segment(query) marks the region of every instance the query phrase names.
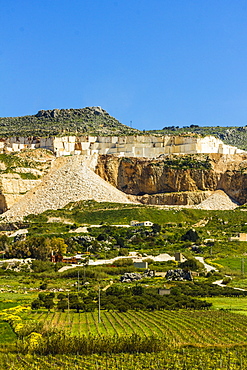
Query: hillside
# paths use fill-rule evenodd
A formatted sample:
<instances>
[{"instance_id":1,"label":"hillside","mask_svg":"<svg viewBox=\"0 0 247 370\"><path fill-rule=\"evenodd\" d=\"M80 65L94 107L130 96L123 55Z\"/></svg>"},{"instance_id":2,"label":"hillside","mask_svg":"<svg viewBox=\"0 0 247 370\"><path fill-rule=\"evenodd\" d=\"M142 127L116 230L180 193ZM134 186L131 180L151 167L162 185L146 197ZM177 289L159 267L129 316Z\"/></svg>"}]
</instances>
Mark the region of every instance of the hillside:
<instances>
[{"instance_id":1,"label":"hillside","mask_svg":"<svg viewBox=\"0 0 247 370\"><path fill-rule=\"evenodd\" d=\"M56 210L63 207L71 202L93 199L99 201L122 203L136 202L147 205L174 206L186 206L207 209L231 209L247 202L246 183L247 154L226 155L218 154L205 155L201 154L193 155L171 155L154 159L117 157L113 155L71 156L65 156L57 158L49 151L38 149L0 155L0 212L8 211L1 216L1 220L16 221L29 214L38 214L50 209Z\"/></svg>"},{"instance_id":2,"label":"hillside","mask_svg":"<svg viewBox=\"0 0 247 370\"><path fill-rule=\"evenodd\" d=\"M155 159L143 158L128 158L105 155L99 156L96 171L97 174L117 188L125 193L138 196L138 200L143 203L156 205L161 204L174 205L199 204L211 195L210 193L220 189L237 202L243 204L247 201L246 184L247 177L246 174L247 158L245 153L237 155L206 154L188 155L177 155L163 156Z\"/></svg>"},{"instance_id":3,"label":"hillside","mask_svg":"<svg viewBox=\"0 0 247 370\"><path fill-rule=\"evenodd\" d=\"M4 221L10 221L22 219L22 217L31 214L37 214L49 209L55 209L62 208L70 202L74 202L80 200L94 199L98 201L111 201L121 203L131 203L130 197L120 191L102 179L92 171L90 160L81 156L73 156L69 157L62 157L53 162L50 170L47 175L43 177L40 183L34 187L10 208L3 216Z\"/></svg>"},{"instance_id":4,"label":"hillside","mask_svg":"<svg viewBox=\"0 0 247 370\"><path fill-rule=\"evenodd\" d=\"M32 115L20 117L12 117L0 118L0 136L4 137L17 136L21 136L25 137L34 136L43 137L47 136L74 135L83 135L87 134L94 135L130 135L140 132L122 124L103 109L100 107L86 107L82 109L66 109L40 110L36 115Z\"/></svg>"},{"instance_id":5,"label":"hillside","mask_svg":"<svg viewBox=\"0 0 247 370\"><path fill-rule=\"evenodd\" d=\"M196 125L191 125L189 126L185 126L181 128L177 126L167 126L160 130L152 130L145 132L150 134L169 135L182 135L190 133L197 134L202 136L206 136L211 135L216 137L223 141L226 144L234 146L247 151L247 126L241 127L231 127L209 126L205 126L201 127Z\"/></svg>"},{"instance_id":6,"label":"hillside","mask_svg":"<svg viewBox=\"0 0 247 370\"><path fill-rule=\"evenodd\" d=\"M20 136L25 137L35 136L40 137L55 136L78 135L117 136L138 134L151 135L185 135L191 133L203 136L212 135L220 139L226 144L234 146L247 151L247 126L241 127L231 127L209 126L202 127L195 125L185 126L181 128L177 126L167 126L160 130L141 131L136 129L131 128L121 123L100 107L86 107L81 109L64 109L40 110L37 114L18 117L0 117L0 137Z\"/></svg>"}]
</instances>

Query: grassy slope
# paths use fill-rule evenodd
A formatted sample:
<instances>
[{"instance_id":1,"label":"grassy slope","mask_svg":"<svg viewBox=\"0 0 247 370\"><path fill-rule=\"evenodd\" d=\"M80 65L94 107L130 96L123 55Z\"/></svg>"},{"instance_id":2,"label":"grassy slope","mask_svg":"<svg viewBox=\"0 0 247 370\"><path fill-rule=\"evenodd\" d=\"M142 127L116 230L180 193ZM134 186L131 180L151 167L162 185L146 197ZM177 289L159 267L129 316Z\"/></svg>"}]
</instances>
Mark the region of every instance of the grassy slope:
<instances>
[{"instance_id":1,"label":"grassy slope","mask_svg":"<svg viewBox=\"0 0 247 370\"><path fill-rule=\"evenodd\" d=\"M239 298L233 297L210 297L206 298L207 301L213 304L212 308L217 309L231 310L231 312L235 312L247 315L247 298L245 297L237 297Z\"/></svg>"},{"instance_id":2,"label":"grassy slope","mask_svg":"<svg viewBox=\"0 0 247 370\"><path fill-rule=\"evenodd\" d=\"M6 137L15 136L23 136L25 137L34 136L67 135L71 134L80 135L85 135L90 134L95 135L126 135L139 133L139 131L131 128L122 124L116 119L103 110L99 112L93 108L88 107L81 109L69 109L56 110L55 115L53 111L43 111L39 114L29 116L0 118L0 136Z\"/></svg>"}]
</instances>

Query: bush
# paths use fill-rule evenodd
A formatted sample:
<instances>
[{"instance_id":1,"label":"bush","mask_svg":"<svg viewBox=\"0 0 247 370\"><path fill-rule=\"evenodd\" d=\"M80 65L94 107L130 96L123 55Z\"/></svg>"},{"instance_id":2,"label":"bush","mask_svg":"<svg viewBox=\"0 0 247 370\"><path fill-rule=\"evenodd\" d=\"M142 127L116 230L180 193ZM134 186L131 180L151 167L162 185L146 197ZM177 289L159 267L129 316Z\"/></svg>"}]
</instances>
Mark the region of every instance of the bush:
<instances>
[{"instance_id":1,"label":"bush","mask_svg":"<svg viewBox=\"0 0 247 370\"><path fill-rule=\"evenodd\" d=\"M37 273L43 272L46 271L50 271L54 270L54 264L52 262L46 261L37 260L33 260L32 263L31 267L34 272Z\"/></svg>"},{"instance_id":2,"label":"bush","mask_svg":"<svg viewBox=\"0 0 247 370\"><path fill-rule=\"evenodd\" d=\"M186 261L179 264L179 267L183 269L187 269L189 270L196 271L204 268L204 265L202 263L195 259L192 258L187 260Z\"/></svg>"},{"instance_id":3,"label":"bush","mask_svg":"<svg viewBox=\"0 0 247 370\"><path fill-rule=\"evenodd\" d=\"M225 276L222 281L223 282L221 283L226 285L231 282L232 278L229 276Z\"/></svg>"},{"instance_id":4,"label":"bush","mask_svg":"<svg viewBox=\"0 0 247 370\"><path fill-rule=\"evenodd\" d=\"M114 265L118 267L126 266L130 266L133 265L133 260L130 258L124 258L126 259L122 258L124 259L119 259L115 261L114 260Z\"/></svg>"}]
</instances>

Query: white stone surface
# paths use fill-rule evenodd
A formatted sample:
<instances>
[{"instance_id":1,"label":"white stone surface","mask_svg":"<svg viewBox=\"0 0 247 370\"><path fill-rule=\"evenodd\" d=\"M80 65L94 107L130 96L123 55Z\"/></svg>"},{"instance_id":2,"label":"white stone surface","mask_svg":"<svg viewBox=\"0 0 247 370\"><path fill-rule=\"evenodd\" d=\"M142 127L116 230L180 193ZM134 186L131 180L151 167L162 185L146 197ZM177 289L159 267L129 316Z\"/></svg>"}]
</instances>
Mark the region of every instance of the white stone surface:
<instances>
[{"instance_id":1,"label":"white stone surface","mask_svg":"<svg viewBox=\"0 0 247 370\"><path fill-rule=\"evenodd\" d=\"M45 148L53 151L57 156L72 155L76 152L82 154L91 154L95 153L102 154L114 154L124 156L146 157L151 158L156 157L162 154L192 154L203 153L208 154L212 153L229 154L241 153L244 152L237 148L229 145L225 145L221 140L212 136L203 137L191 136L153 136L135 135L137 136L105 137L81 136L82 137L68 136L61 137L41 138L38 143L37 139L12 137L7 139L1 139L0 152L7 150L10 152L24 150L22 149L35 147Z\"/></svg>"}]
</instances>

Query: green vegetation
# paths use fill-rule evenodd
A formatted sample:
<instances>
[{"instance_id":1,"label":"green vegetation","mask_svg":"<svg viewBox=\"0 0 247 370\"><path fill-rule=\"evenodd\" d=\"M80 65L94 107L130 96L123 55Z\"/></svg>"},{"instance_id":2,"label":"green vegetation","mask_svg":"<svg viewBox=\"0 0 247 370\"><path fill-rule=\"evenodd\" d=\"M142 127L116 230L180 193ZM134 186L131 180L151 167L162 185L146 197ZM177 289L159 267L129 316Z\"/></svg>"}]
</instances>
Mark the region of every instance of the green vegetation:
<instances>
[{"instance_id":1,"label":"green vegetation","mask_svg":"<svg viewBox=\"0 0 247 370\"><path fill-rule=\"evenodd\" d=\"M247 230L247 214L240 208L233 211L208 211L188 209L166 209L129 204L98 203L91 200L72 203L60 210L46 212L40 215L31 215L19 226L28 229L27 239L10 238L4 235L0 236L0 247L5 253L4 257L35 257L34 261L25 266L17 262L10 268L6 262L0 265L1 284L0 325L4 334L0 337L1 345L0 367L7 369L10 364L15 369L28 367L37 369L62 368L112 368L185 369L244 369L247 365L246 347L247 307L246 299L247 291L232 289L237 286L247 288L247 280L244 266L247 242L229 241L229 238ZM157 275L132 282L120 283L120 277L127 272L143 273L143 269L137 269L127 257L130 251L146 254L150 269L157 271ZM58 260L65 252L72 256L79 252L83 255L80 266L59 273L62 262L53 263L49 262L51 249ZM195 272L194 281L169 281L164 277L166 271L178 268ZM181 252L187 258L187 262L179 263L174 261L156 262L148 255ZM117 227L110 224L127 225L133 219L154 221L153 227ZM112 258L118 256L122 259L104 266L89 266L88 259ZM196 260L195 256L202 256L219 271L207 273L201 263ZM222 288L212 283L216 280L223 280L227 286ZM159 295L157 290L166 288L166 295ZM80 226L85 226L84 232L76 232ZM99 286L100 290L100 321L99 316ZM18 351L19 363L14 351Z\"/></svg>"},{"instance_id":2,"label":"green vegetation","mask_svg":"<svg viewBox=\"0 0 247 370\"><path fill-rule=\"evenodd\" d=\"M170 159L169 156L167 159L166 156L162 162L156 162L150 163L150 166L161 166L168 167L172 169L189 169L206 170L210 170L211 168L211 164L209 159L207 155L200 155L200 159L195 155L184 155L183 157Z\"/></svg>"},{"instance_id":3,"label":"green vegetation","mask_svg":"<svg viewBox=\"0 0 247 370\"><path fill-rule=\"evenodd\" d=\"M94 201L81 201L75 203L71 203L62 209L53 211L49 210L40 215L31 215L26 218L26 226L29 231L28 238L32 236L57 237L62 237L69 248L69 253L77 250L84 252L88 250L100 258L109 258L116 257L121 252L123 256L130 251L138 251L142 253L153 254L181 252L188 256L199 254L210 259L211 263L215 263L214 259L229 257L240 258L247 251L247 242L229 241L230 237L236 236L240 232L247 232L247 214L240 208L229 211L211 211L191 209L167 209L150 206L127 204L105 203L98 203ZM158 229L139 227L118 227L110 225L129 225L132 220L148 220L158 225ZM86 232L78 234L76 228L87 225ZM221 271L238 276L237 270L227 270ZM89 236L94 239L88 242L83 240L84 236ZM222 269L223 264L217 267L217 262L215 268ZM102 225L99 227L90 227L90 225ZM52 219L57 222L48 222Z\"/></svg>"},{"instance_id":4,"label":"green vegetation","mask_svg":"<svg viewBox=\"0 0 247 370\"><path fill-rule=\"evenodd\" d=\"M128 204L108 203L106 202L98 203L94 201L80 201L75 203L71 203L60 210L49 210L40 215L35 216L33 215L27 216L26 220L36 224L40 222L42 217L46 224L49 217L54 217L64 219L79 226L81 224L96 224L100 225L105 224L129 225L131 220L149 220L154 223L163 224L182 223L180 222L192 223L208 215L207 211L186 209L179 211L176 209L162 209L150 206Z\"/></svg>"},{"instance_id":5,"label":"green vegetation","mask_svg":"<svg viewBox=\"0 0 247 370\"><path fill-rule=\"evenodd\" d=\"M21 178L27 180L25 179L30 180L36 180L40 178L41 177L40 175L36 175L32 173L26 172L28 173L20 173L20 176Z\"/></svg>"},{"instance_id":6,"label":"green vegetation","mask_svg":"<svg viewBox=\"0 0 247 370\"><path fill-rule=\"evenodd\" d=\"M43 161L45 162L40 161L38 157L47 156L52 157L52 154L43 149L39 149L35 150L25 150L21 152L17 152L9 154L3 154L5 153L0 154L0 174L18 174L22 179L27 180L36 180L40 178L42 174L42 172L47 171L50 165L50 162Z\"/></svg>"},{"instance_id":7,"label":"green vegetation","mask_svg":"<svg viewBox=\"0 0 247 370\"><path fill-rule=\"evenodd\" d=\"M1 322L0 320L0 324L1 342L2 344L9 343L10 343L16 340L17 336L16 335L13 331L10 326L7 322Z\"/></svg>"},{"instance_id":8,"label":"green vegetation","mask_svg":"<svg viewBox=\"0 0 247 370\"><path fill-rule=\"evenodd\" d=\"M247 351L246 347L233 346L232 348L207 348L187 347L180 349L167 349L159 353L129 354L124 353L118 354L110 354L110 353L99 355L97 354L88 356L72 355L63 354L42 356L38 355L21 355L23 354L14 355L9 353L0 356L0 365L1 369L21 370L32 369L38 370L63 369L70 369L79 370L83 369L92 370L104 370L108 369L115 370L141 370L145 369L156 370L179 370L183 369L204 370L224 370L228 369L237 370L243 370L247 368Z\"/></svg>"},{"instance_id":9,"label":"green vegetation","mask_svg":"<svg viewBox=\"0 0 247 370\"><path fill-rule=\"evenodd\" d=\"M3 162L6 167L6 169L5 170L1 170L1 173L7 173L14 169L18 167L24 167L35 168L37 167L37 163L35 160L25 157L27 156L23 157L18 153L12 153L11 155L9 154L0 154L0 162Z\"/></svg>"},{"instance_id":10,"label":"green vegetation","mask_svg":"<svg viewBox=\"0 0 247 370\"><path fill-rule=\"evenodd\" d=\"M17 342L17 348L20 353L56 354L70 353L84 355L109 353L136 353L159 352L168 349L182 348L190 346L204 348L230 348L234 346L246 346L246 332L247 316L240 315L223 311L167 311L159 312L129 311L125 313L101 310L100 323L96 312L77 313L69 312L39 312L29 314L27 325L38 320L42 325L36 326L34 340L34 332L30 335L27 329L23 337L23 329L17 334L22 336L22 340Z\"/></svg>"},{"instance_id":11,"label":"green vegetation","mask_svg":"<svg viewBox=\"0 0 247 370\"><path fill-rule=\"evenodd\" d=\"M227 273L229 272L230 274L233 270L235 274L243 274L244 272L244 268L245 264L247 269L247 258L242 257L238 256L240 257L227 257L219 259L214 260L214 263L216 263L221 265L225 268L221 271Z\"/></svg>"},{"instance_id":12,"label":"green vegetation","mask_svg":"<svg viewBox=\"0 0 247 370\"><path fill-rule=\"evenodd\" d=\"M14 117L0 118L0 137L20 136L25 137L36 136L40 137L53 136L80 135L118 135L129 135L136 134L140 131L131 128L120 123L118 120L111 116L104 110L98 107L88 107L81 109L58 109L43 111L39 111L36 115L19 117Z\"/></svg>"},{"instance_id":13,"label":"green vegetation","mask_svg":"<svg viewBox=\"0 0 247 370\"><path fill-rule=\"evenodd\" d=\"M149 134L156 135L191 135L191 134L204 136L208 135L212 135L224 141L225 144L233 145L245 150L247 149L247 130L246 126L242 127L222 127L218 126L206 127L202 127L195 125L186 126L181 128L173 126L165 127L160 130L152 130L143 132L129 127L122 124L116 119L108 114L105 110L98 107L88 107L81 109L67 109L41 110L35 115L19 117L12 117L0 118L0 137L20 136L24 137L35 136L41 137L48 136L85 135L97 135L106 136L142 134L149 135Z\"/></svg>"},{"instance_id":14,"label":"green vegetation","mask_svg":"<svg viewBox=\"0 0 247 370\"><path fill-rule=\"evenodd\" d=\"M146 132L147 134L178 135L191 135L191 134L204 136L211 135L216 137L223 141L226 144L236 146L244 150L247 149L247 126L241 127L235 127L205 126L203 127L195 125L190 125L189 127L185 126L181 128L173 126L164 127L163 129L159 130L151 130Z\"/></svg>"},{"instance_id":15,"label":"green vegetation","mask_svg":"<svg viewBox=\"0 0 247 370\"><path fill-rule=\"evenodd\" d=\"M207 297L206 300L212 304L213 309L227 310L233 312L239 313L247 315L247 298L245 297L237 297L239 298L233 297L225 297L227 296L222 297L218 296L219 297Z\"/></svg>"}]
</instances>

